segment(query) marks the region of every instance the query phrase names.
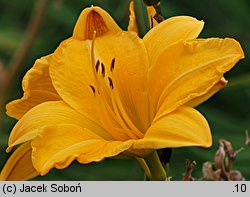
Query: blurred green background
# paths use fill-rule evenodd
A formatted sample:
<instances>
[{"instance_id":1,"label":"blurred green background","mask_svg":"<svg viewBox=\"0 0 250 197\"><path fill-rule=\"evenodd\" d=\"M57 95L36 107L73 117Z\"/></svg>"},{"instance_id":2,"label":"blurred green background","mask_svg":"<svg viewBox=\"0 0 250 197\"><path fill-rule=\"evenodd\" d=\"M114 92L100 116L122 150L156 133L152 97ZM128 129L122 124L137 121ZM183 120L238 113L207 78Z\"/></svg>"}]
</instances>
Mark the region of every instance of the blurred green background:
<instances>
[{"instance_id":1,"label":"blurred green background","mask_svg":"<svg viewBox=\"0 0 250 197\"><path fill-rule=\"evenodd\" d=\"M241 43L244 50L246 58L242 61L225 76L229 81L228 86L198 108L208 120L212 129L213 141L213 146L209 149L203 149L195 147L174 149L171 160L170 173L174 180L182 180L182 175L185 171L185 159L195 160L197 164L193 174L198 178L202 177L201 171L202 163L206 161L213 161L215 151L218 147L218 139L223 138L231 141L235 149L246 148L237 155L234 168L240 170L246 179L250 181L250 147L245 147L245 130L250 128L250 69L249 65L250 43L250 1L246 0L189 0L191 1L181 0L176 1L170 0L161 0L163 13L166 18L177 15L189 15L205 21L205 27L200 37L232 37L236 39ZM53 52L61 41L71 36L74 25L81 10L91 5L99 5L109 12L121 27L126 30L128 23L128 10L129 0L95 0L91 1L85 0L74 0L70 1L62 0L51 0L47 10L40 30L34 42L31 50L22 66L22 71L16 79L10 96L8 101L18 98L22 96L21 81L26 71L32 66L34 61L38 58ZM64 170L52 170L49 174L44 177L39 177L34 180L143 180L143 173L139 165L134 160L119 160L107 159L105 161L88 165L80 165L75 162L68 168ZM36 1L34 0L0 0L0 64L8 65L15 51L22 41L33 7ZM0 129L0 170L9 156L4 151L7 145L8 136L15 122L15 120L6 116L5 114L1 114L3 117L3 125Z\"/></svg>"}]
</instances>

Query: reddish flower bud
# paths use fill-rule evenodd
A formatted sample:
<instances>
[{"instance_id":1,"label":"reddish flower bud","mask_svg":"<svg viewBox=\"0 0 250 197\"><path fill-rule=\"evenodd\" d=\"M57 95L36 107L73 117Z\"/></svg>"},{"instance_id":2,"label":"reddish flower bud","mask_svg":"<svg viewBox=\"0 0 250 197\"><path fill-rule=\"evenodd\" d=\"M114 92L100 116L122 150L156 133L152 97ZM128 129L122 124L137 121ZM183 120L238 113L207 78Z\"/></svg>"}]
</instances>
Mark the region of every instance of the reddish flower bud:
<instances>
[{"instance_id":1,"label":"reddish flower bud","mask_svg":"<svg viewBox=\"0 0 250 197\"><path fill-rule=\"evenodd\" d=\"M144 4L147 6L152 6L156 7L159 6L160 2L160 0L144 0Z\"/></svg>"}]
</instances>

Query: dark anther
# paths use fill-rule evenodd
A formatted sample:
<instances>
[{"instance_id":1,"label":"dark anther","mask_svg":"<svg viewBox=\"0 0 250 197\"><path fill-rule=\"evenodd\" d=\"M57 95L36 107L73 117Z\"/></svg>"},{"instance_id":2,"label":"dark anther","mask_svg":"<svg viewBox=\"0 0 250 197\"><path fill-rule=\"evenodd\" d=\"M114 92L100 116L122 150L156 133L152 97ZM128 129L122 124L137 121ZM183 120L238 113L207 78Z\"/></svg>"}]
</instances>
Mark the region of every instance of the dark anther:
<instances>
[{"instance_id":1,"label":"dark anther","mask_svg":"<svg viewBox=\"0 0 250 197\"><path fill-rule=\"evenodd\" d=\"M112 72L114 70L115 62L115 58L113 58L111 64L110 71Z\"/></svg>"},{"instance_id":2,"label":"dark anther","mask_svg":"<svg viewBox=\"0 0 250 197\"><path fill-rule=\"evenodd\" d=\"M91 84L90 87L92 90L95 95L95 89Z\"/></svg>"},{"instance_id":3,"label":"dark anther","mask_svg":"<svg viewBox=\"0 0 250 197\"><path fill-rule=\"evenodd\" d=\"M96 71L97 73L99 68L100 63L99 59L96 63L95 67Z\"/></svg>"},{"instance_id":4,"label":"dark anther","mask_svg":"<svg viewBox=\"0 0 250 197\"><path fill-rule=\"evenodd\" d=\"M102 74L104 78L105 76L105 68L103 63L101 63L102 70Z\"/></svg>"},{"instance_id":5,"label":"dark anther","mask_svg":"<svg viewBox=\"0 0 250 197\"><path fill-rule=\"evenodd\" d=\"M110 87L113 89L113 83L111 78L109 76L108 78Z\"/></svg>"}]
</instances>

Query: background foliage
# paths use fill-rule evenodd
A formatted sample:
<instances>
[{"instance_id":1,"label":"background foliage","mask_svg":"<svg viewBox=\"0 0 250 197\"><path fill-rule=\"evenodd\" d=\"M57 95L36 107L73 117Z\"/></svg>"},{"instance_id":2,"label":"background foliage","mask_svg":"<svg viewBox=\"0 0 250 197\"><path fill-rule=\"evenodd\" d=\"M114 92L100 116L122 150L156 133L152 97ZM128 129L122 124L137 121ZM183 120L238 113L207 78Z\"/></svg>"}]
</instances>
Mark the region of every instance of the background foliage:
<instances>
[{"instance_id":1,"label":"background foliage","mask_svg":"<svg viewBox=\"0 0 250 197\"><path fill-rule=\"evenodd\" d=\"M250 1L246 0L190 0L192 1L180 0L176 1L170 0L160 0L165 18L177 15L189 15L205 21L205 27L200 37L232 37L236 39L241 43L244 50L246 58L238 64L233 70L226 74L226 77L229 81L229 85L208 101L200 106L198 108L208 120L212 129L213 139L213 146L209 149L203 149L195 147L174 149L171 161L170 174L174 180L181 180L185 169L184 160L188 158L197 162L197 166L194 170L195 177L202 177L201 171L202 163L206 161L212 161L215 151L218 147L218 139L223 138L231 141L233 145L236 149L242 147L246 148L237 157L234 168L239 169L248 181L250 178L250 172L249 168L250 160L250 147L245 147L245 130L250 128L250 69L249 65L250 43ZM54 51L60 42L70 36L71 36L74 25L81 10L92 4L101 6L109 12L123 29L126 30L128 23L128 8L129 0L119 0L114 1L108 0L74 0L70 1L62 0L51 0L43 22L42 26L30 52L23 65L22 71L16 79L10 96L8 100L12 100L21 97L22 93L21 85L21 81L24 74L33 64L36 59ZM34 180L143 180L143 175L142 171L136 162L132 160L118 160L110 159L99 163L95 163L88 165L80 165L75 162L70 167L65 170L52 170L46 177L39 177ZM8 65L10 59L22 40L35 0L0 0L0 64ZM7 145L8 136L15 122L15 120L6 116L5 114L1 114L3 117L3 125L0 129L0 170L9 156L4 151Z\"/></svg>"}]
</instances>

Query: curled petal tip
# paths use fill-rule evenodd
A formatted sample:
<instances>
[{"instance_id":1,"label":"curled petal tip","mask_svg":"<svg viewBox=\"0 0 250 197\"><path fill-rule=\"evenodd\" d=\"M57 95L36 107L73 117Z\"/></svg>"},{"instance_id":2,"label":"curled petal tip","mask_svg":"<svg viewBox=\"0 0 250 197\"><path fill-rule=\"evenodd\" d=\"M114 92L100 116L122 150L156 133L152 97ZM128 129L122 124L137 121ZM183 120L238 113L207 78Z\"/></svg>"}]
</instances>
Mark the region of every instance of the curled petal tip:
<instances>
[{"instance_id":1,"label":"curled petal tip","mask_svg":"<svg viewBox=\"0 0 250 197\"><path fill-rule=\"evenodd\" d=\"M119 27L108 13L100 7L91 5L91 7L84 9L80 15L78 19L74 29L73 36L75 39L82 40L87 40L87 39L91 40L92 38L93 31L96 31L97 37L102 35L110 31L122 31Z\"/></svg>"},{"instance_id":2,"label":"curled petal tip","mask_svg":"<svg viewBox=\"0 0 250 197\"><path fill-rule=\"evenodd\" d=\"M12 151L14 149L12 148L14 147L11 146L7 147L5 151L8 153Z\"/></svg>"}]
</instances>

